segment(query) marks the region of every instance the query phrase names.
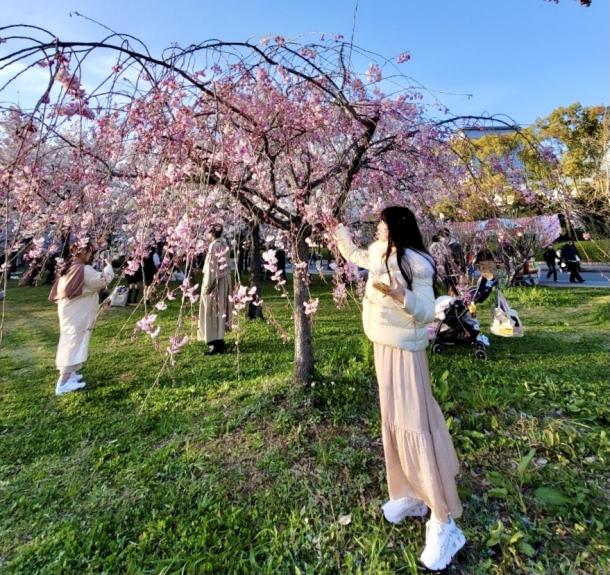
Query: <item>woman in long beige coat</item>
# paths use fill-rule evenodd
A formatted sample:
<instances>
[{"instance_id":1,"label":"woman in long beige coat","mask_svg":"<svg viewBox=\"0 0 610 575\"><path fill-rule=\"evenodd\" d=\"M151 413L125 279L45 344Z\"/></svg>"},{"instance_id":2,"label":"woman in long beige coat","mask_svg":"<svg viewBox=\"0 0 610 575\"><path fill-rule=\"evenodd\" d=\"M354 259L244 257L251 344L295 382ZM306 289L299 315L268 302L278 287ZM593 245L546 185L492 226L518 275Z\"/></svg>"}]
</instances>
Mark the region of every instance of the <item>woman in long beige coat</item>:
<instances>
[{"instance_id":1,"label":"woman in long beige coat","mask_svg":"<svg viewBox=\"0 0 610 575\"><path fill-rule=\"evenodd\" d=\"M214 225L207 236L210 241L209 247L204 263L199 312L198 341L205 341L208 346L207 354L211 355L224 352L225 348L225 332L230 330L231 322L231 308L229 298L231 291L231 281L228 260L229 249L221 237L223 229L221 225Z\"/></svg>"},{"instance_id":2,"label":"woman in long beige coat","mask_svg":"<svg viewBox=\"0 0 610 575\"><path fill-rule=\"evenodd\" d=\"M391 207L383 210L377 230L378 239L366 250L357 248L352 242L347 228L340 226L335 230L335 240L342 255L349 261L369 271L363 306L363 322L366 335L373 342L375 365L379 388L383 443L390 500L382 507L387 521L397 523L410 516L424 516L431 509L431 519L427 522L426 545L419 559L428 568L434 570L444 569L465 542L464 536L453 520L463 513L455 482L458 469L458 460L442 413L432 394L426 350L428 339L426 324L434 320L435 305L433 285L435 274L434 261L425 249L415 217L409 209L402 207Z\"/></svg>"},{"instance_id":3,"label":"woman in long beige coat","mask_svg":"<svg viewBox=\"0 0 610 575\"><path fill-rule=\"evenodd\" d=\"M57 303L60 328L60 336L56 357L56 366L60 373L56 386L56 395L61 395L84 387L85 383L78 371L87 359L89 342L99 307L98 292L109 284L115 276L109 261L103 271L99 272L90 265L94 255L93 249L88 247L74 250L65 273L58 277L50 293L49 300Z\"/></svg>"}]
</instances>

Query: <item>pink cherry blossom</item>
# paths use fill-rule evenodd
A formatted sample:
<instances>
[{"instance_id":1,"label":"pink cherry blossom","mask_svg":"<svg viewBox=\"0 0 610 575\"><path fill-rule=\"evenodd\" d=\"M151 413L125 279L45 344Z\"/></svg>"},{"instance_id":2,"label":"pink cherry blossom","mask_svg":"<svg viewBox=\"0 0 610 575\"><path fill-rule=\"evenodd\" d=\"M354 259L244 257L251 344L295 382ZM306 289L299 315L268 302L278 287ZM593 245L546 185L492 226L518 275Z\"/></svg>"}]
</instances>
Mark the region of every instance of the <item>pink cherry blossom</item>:
<instances>
[{"instance_id":1,"label":"pink cherry blossom","mask_svg":"<svg viewBox=\"0 0 610 575\"><path fill-rule=\"evenodd\" d=\"M245 286L240 284L241 285L236 285L232 295L228 297L233 305L233 313L237 314L245 308L247 304L253 301L253 297L256 290L249 289Z\"/></svg>"},{"instance_id":2,"label":"pink cherry blossom","mask_svg":"<svg viewBox=\"0 0 610 575\"><path fill-rule=\"evenodd\" d=\"M305 314L309 316L315 315L317 311L319 303L319 298L314 298L316 299L311 299L307 302L304 302Z\"/></svg>"},{"instance_id":3,"label":"pink cherry blossom","mask_svg":"<svg viewBox=\"0 0 610 575\"><path fill-rule=\"evenodd\" d=\"M136 325L140 330L146 333L153 339L159 335L160 331L160 327L155 325L157 314L150 314L137 321Z\"/></svg>"},{"instance_id":4,"label":"pink cherry blossom","mask_svg":"<svg viewBox=\"0 0 610 575\"><path fill-rule=\"evenodd\" d=\"M172 364L174 361L175 355L179 352L181 348L185 346L190 340L186 335L182 337L176 336L172 336L170 339L169 345L166 349L166 351L171 357Z\"/></svg>"},{"instance_id":5,"label":"pink cherry blossom","mask_svg":"<svg viewBox=\"0 0 610 575\"><path fill-rule=\"evenodd\" d=\"M277 272L277 266L278 262L275 250L271 249L262 253L262 259L266 262L263 267L270 272L273 273Z\"/></svg>"},{"instance_id":6,"label":"pink cherry blossom","mask_svg":"<svg viewBox=\"0 0 610 575\"><path fill-rule=\"evenodd\" d=\"M381 69L378 64L373 63L368 66L367 72L367 78L369 82L374 83L382 81L382 74Z\"/></svg>"}]
</instances>

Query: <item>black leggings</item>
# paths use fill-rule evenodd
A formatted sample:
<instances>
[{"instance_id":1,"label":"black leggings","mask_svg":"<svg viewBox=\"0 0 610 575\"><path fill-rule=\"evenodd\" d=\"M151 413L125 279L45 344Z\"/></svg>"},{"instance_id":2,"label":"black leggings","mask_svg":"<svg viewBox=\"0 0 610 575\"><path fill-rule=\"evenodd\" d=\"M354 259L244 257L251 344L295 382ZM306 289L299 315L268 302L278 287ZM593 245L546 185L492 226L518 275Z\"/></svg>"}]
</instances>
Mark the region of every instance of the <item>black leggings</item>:
<instances>
[{"instance_id":1,"label":"black leggings","mask_svg":"<svg viewBox=\"0 0 610 575\"><path fill-rule=\"evenodd\" d=\"M584 281L578 270L579 266L578 262L569 262L568 260L567 265L568 270L570 273L570 282L574 283L576 282L581 283Z\"/></svg>"}]
</instances>

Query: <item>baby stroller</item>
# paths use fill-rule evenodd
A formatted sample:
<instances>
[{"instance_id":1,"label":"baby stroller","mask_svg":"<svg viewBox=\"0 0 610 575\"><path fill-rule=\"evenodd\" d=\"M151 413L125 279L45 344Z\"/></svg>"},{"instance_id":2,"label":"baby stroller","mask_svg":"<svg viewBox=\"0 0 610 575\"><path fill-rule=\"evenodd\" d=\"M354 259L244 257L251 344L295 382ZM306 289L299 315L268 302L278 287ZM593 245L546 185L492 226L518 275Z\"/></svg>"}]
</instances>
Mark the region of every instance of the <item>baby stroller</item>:
<instances>
[{"instance_id":1,"label":"baby stroller","mask_svg":"<svg viewBox=\"0 0 610 575\"><path fill-rule=\"evenodd\" d=\"M432 337L432 353L443 353L448 347L460 344L468 344L473 346L475 358L483 360L487 358L487 349L489 345L489 339L484 335L480 333L480 325L477 319L472 315L463 299L457 299L450 296L442 296L437 298L436 311L437 324ZM488 279L481 275L476 286L470 290L467 297L474 304L484 302L489 296L498 283L496 279Z\"/></svg>"}]
</instances>

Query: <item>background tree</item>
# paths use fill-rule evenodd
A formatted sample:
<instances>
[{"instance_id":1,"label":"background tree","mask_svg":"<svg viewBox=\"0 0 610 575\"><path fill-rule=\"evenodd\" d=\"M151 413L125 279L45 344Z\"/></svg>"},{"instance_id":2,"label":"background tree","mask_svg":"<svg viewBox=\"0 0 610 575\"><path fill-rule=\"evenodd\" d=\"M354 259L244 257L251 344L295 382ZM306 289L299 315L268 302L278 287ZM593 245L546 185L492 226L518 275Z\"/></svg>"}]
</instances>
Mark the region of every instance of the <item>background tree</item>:
<instances>
[{"instance_id":1,"label":"background tree","mask_svg":"<svg viewBox=\"0 0 610 575\"><path fill-rule=\"evenodd\" d=\"M610 198L608 184L608 161L609 121L608 109L600 106L586 108L577 103L554 111L548 117L537 120L534 125L524 128L508 125L499 130L475 124L468 127L462 136L456 137L453 145L456 152L477 176L465 178L460 185L460 204L445 201L436 207L436 211L454 220L483 219L502 216L516 217L553 212L563 213L569 226L583 227L601 234L610 213Z\"/></svg>"},{"instance_id":2,"label":"background tree","mask_svg":"<svg viewBox=\"0 0 610 575\"><path fill-rule=\"evenodd\" d=\"M610 215L610 195L608 179L608 144L610 140L610 109L603 106L584 107L579 102L566 107L558 108L546 117L538 120L529 129L532 135L544 145L553 150L558 160L559 173L563 183L575 199L580 216L588 226L592 226L601 232ZM529 155L526 159L529 167L543 174L548 174L548 158L541 158Z\"/></svg>"}]
</instances>

